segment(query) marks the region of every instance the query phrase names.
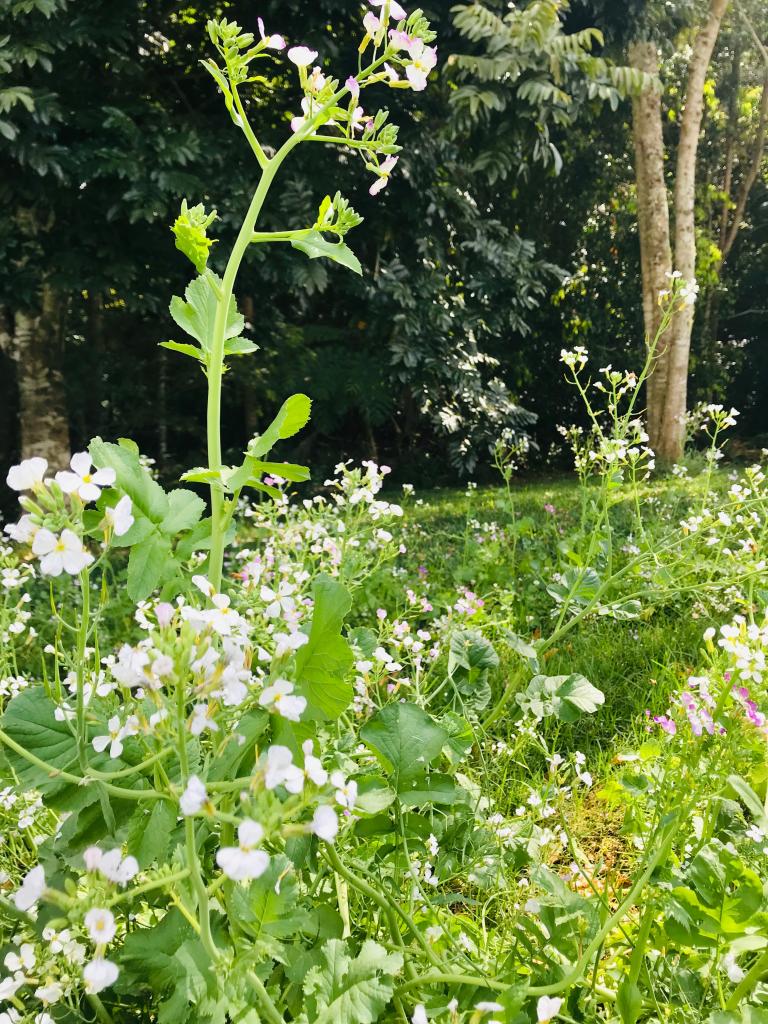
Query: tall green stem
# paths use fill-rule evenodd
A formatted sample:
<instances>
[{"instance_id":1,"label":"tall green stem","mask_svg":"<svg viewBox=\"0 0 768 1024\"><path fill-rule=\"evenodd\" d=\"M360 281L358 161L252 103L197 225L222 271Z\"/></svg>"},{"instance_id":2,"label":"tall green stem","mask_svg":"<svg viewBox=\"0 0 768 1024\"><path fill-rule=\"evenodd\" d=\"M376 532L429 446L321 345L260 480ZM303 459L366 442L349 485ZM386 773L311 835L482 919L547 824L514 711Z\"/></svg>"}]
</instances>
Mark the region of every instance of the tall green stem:
<instances>
[{"instance_id":1,"label":"tall green stem","mask_svg":"<svg viewBox=\"0 0 768 1024\"><path fill-rule=\"evenodd\" d=\"M80 574L81 594L81 616L77 639L77 655L76 674L77 680L76 711L78 757L80 766L82 771L87 771L87 735L85 717L85 652L87 644L90 614L90 587L88 570L84 569Z\"/></svg>"},{"instance_id":2,"label":"tall green stem","mask_svg":"<svg viewBox=\"0 0 768 1024\"><path fill-rule=\"evenodd\" d=\"M279 165L277 156L264 166L260 181L240 230L225 270L221 296L218 303L208 375L207 431L208 457L209 469L219 472L222 467L221 429L221 395L227 315L232 297L236 278L245 252L251 240L256 222ZM212 520L209 578L214 588L220 590L221 583L225 534L226 530L223 488L220 481L214 480L211 484L211 498Z\"/></svg>"}]
</instances>

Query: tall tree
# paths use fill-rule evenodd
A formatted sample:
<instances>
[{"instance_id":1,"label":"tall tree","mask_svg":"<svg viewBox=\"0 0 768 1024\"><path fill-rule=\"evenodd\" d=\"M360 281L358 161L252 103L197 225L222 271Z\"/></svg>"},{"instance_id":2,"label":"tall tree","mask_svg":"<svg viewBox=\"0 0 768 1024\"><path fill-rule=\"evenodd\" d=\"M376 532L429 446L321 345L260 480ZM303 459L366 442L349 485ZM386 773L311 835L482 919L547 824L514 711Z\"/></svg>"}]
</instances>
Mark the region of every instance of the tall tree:
<instances>
[{"instance_id":1,"label":"tall tree","mask_svg":"<svg viewBox=\"0 0 768 1024\"><path fill-rule=\"evenodd\" d=\"M640 236L641 242L645 327L650 340L657 334L659 293L667 286L661 277L677 270L689 287L696 281L696 170L704 107L704 88L712 56L730 0L709 0L705 15L696 23L691 42L676 158L673 197L670 203L665 182L665 150L663 138L662 107L658 89L635 99L633 111ZM693 301L682 304L655 353L655 365L648 390L648 419L651 444L661 460L671 462L681 457L685 436L689 364L694 315ZM659 72L659 50L653 39L641 38L631 44L628 54L633 65L646 72Z\"/></svg>"}]
</instances>

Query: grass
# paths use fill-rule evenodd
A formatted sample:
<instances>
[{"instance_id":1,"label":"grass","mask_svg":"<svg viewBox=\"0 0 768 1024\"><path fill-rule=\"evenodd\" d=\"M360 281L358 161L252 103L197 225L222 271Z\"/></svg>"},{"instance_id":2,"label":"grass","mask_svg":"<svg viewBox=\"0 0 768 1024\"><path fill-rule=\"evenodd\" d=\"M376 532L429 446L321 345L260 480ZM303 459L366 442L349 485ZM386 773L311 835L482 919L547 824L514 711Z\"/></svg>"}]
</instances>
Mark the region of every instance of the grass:
<instances>
[{"instance_id":1,"label":"grass","mask_svg":"<svg viewBox=\"0 0 768 1024\"><path fill-rule=\"evenodd\" d=\"M406 514L408 551L403 563L412 572L417 565L428 568L431 592L446 601L462 587L469 587L486 602L477 628L512 628L526 638L539 636L547 627L551 601L543 599L558 559L570 547L582 521L581 492L573 477L513 485L509 497L503 488L441 489L418 497ZM583 623L546 654L542 670L548 675L582 674L605 695L605 703L599 711L570 726L550 719L543 730L552 748L564 753L583 751L596 778L604 774L618 752L636 746L646 734L646 715L664 713L671 695L695 668L709 617L701 618L688 600L637 619L625 621L595 617ZM666 534L698 499L702 480L669 477L643 487L643 510L650 536ZM492 788L502 813L512 812L522 793L506 784L508 773L491 764L487 770L498 778ZM502 660L494 681L497 693L519 672L519 658L502 643L497 646ZM494 724L489 742L515 740L514 702L509 713ZM619 534L631 525L629 510L619 506L615 511ZM540 755L528 764L533 786L546 768ZM501 540L484 540L482 530L495 523L504 532ZM606 813L604 808L592 808L589 817Z\"/></svg>"}]
</instances>

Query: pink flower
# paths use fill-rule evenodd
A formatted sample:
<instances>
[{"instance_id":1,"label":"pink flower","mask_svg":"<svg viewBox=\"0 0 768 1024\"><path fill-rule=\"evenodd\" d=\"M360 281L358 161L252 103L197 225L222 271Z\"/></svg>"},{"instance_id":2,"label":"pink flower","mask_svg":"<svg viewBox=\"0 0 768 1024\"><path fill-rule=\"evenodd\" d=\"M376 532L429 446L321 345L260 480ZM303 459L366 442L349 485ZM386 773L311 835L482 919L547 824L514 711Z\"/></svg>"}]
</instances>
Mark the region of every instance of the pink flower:
<instances>
[{"instance_id":1,"label":"pink flower","mask_svg":"<svg viewBox=\"0 0 768 1024\"><path fill-rule=\"evenodd\" d=\"M375 16L372 12L367 12L363 20L363 24L367 34L372 37L377 35L382 26L380 19Z\"/></svg>"},{"instance_id":2,"label":"pink flower","mask_svg":"<svg viewBox=\"0 0 768 1024\"><path fill-rule=\"evenodd\" d=\"M346 88L348 89L352 97L355 101L359 98L360 92L360 84L354 76L350 76L345 83Z\"/></svg>"},{"instance_id":3,"label":"pink flower","mask_svg":"<svg viewBox=\"0 0 768 1024\"><path fill-rule=\"evenodd\" d=\"M409 35L405 32L392 29L390 32L390 41L393 47L398 50L407 50L413 41Z\"/></svg>"},{"instance_id":4,"label":"pink flower","mask_svg":"<svg viewBox=\"0 0 768 1024\"><path fill-rule=\"evenodd\" d=\"M397 163L399 158L396 156L390 156L380 165L377 171L378 177L369 190L369 194L374 196L381 192L387 185L392 172Z\"/></svg>"},{"instance_id":5,"label":"pink flower","mask_svg":"<svg viewBox=\"0 0 768 1024\"><path fill-rule=\"evenodd\" d=\"M262 19L258 17L257 22L260 36L266 48L278 50L283 50L286 45L285 39L280 34L274 34L269 36L265 36L264 23Z\"/></svg>"}]
</instances>

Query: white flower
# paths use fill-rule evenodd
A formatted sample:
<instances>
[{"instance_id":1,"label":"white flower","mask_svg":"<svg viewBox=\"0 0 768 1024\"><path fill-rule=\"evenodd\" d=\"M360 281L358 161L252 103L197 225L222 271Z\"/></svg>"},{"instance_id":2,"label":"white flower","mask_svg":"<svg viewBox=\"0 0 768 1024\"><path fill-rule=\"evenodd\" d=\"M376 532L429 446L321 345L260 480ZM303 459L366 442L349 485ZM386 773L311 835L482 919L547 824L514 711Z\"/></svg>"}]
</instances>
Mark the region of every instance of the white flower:
<instances>
[{"instance_id":1,"label":"white flower","mask_svg":"<svg viewBox=\"0 0 768 1024\"><path fill-rule=\"evenodd\" d=\"M118 653L118 660L111 665L111 671L116 680L123 686L130 688L143 685L149 681L145 671L150 659L146 651L132 648L129 644L123 644Z\"/></svg>"},{"instance_id":2,"label":"white flower","mask_svg":"<svg viewBox=\"0 0 768 1024\"><path fill-rule=\"evenodd\" d=\"M192 576L192 582L205 596L210 598L214 595L215 591L211 583L205 576L199 574Z\"/></svg>"},{"instance_id":3,"label":"white flower","mask_svg":"<svg viewBox=\"0 0 768 1024\"><path fill-rule=\"evenodd\" d=\"M332 843L337 835L339 828L338 818L334 810L325 804L317 807L314 813L312 822L310 826L310 831L323 841Z\"/></svg>"},{"instance_id":4,"label":"white flower","mask_svg":"<svg viewBox=\"0 0 768 1024\"><path fill-rule=\"evenodd\" d=\"M114 716L108 720L107 726L109 731L108 735L102 735L94 737L92 744L96 752L103 752L109 744L110 746L110 758L115 758L119 757L123 750L122 737L122 724L118 716Z\"/></svg>"},{"instance_id":5,"label":"white flower","mask_svg":"<svg viewBox=\"0 0 768 1024\"><path fill-rule=\"evenodd\" d=\"M285 633L279 632L274 634L274 638L276 642L275 657L280 658L297 650L308 642L309 638L307 634L299 630L295 630L290 633Z\"/></svg>"},{"instance_id":6,"label":"white flower","mask_svg":"<svg viewBox=\"0 0 768 1024\"><path fill-rule=\"evenodd\" d=\"M235 881L247 881L260 877L266 870L269 864L269 855L264 851L255 849L264 837L264 831L261 825L251 819L247 819L238 826L238 847L225 847L219 850L216 857L217 862L226 876Z\"/></svg>"},{"instance_id":7,"label":"white flower","mask_svg":"<svg viewBox=\"0 0 768 1024\"><path fill-rule=\"evenodd\" d=\"M318 57L318 52L311 49L305 46L297 46L289 49L287 55L288 57L297 67L302 68L309 66Z\"/></svg>"},{"instance_id":8,"label":"white flower","mask_svg":"<svg viewBox=\"0 0 768 1024\"><path fill-rule=\"evenodd\" d=\"M38 865L29 871L25 876L20 887L13 896L13 901L18 910L27 911L32 909L42 896L46 888L45 876L43 867Z\"/></svg>"},{"instance_id":9,"label":"white flower","mask_svg":"<svg viewBox=\"0 0 768 1024\"><path fill-rule=\"evenodd\" d=\"M563 999L558 997L541 996L537 1003L537 1019L540 1024L545 1024L558 1014L563 1004Z\"/></svg>"},{"instance_id":10,"label":"white flower","mask_svg":"<svg viewBox=\"0 0 768 1024\"><path fill-rule=\"evenodd\" d=\"M723 959L723 967L725 968L729 981L734 984L740 983L745 978L745 973L738 965L733 954L729 952Z\"/></svg>"},{"instance_id":11,"label":"white flower","mask_svg":"<svg viewBox=\"0 0 768 1024\"><path fill-rule=\"evenodd\" d=\"M88 871L99 870L102 875L110 881L124 886L138 873L139 867L136 857L130 856L123 858L121 848L115 848L103 854L98 847L91 847L84 853L84 858Z\"/></svg>"},{"instance_id":12,"label":"white flower","mask_svg":"<svg viewBox=\"0 0 768 1024\"><path fill-rule=\"evenodd\" d=\"M363 25L368 36L375 37L382 31L382 20L376 16L373 12L369 11L363 16Z\"/></svg>"},{"instance_id":13,"label":"white flower","mask_svg":"<svg viewBox=\"0 0 768 1024\"><path fill-rule=\"evenodd\" d=\"M8 486L13 490L20 491L32 489L37 484L41 483L48 466L47 460L40 457L34 457L23 461L19 464L11 467L8 472L6 480Z\"/></svg>"},{"instance_id":14,"label":"white flower","mask_svg":"<svg viewBox=\"0 0 768 1024\"><path fill-rule=\"evenodd\" d=\"M295 599L291 596L295 590L294 585L282 581L276 591L266 586L262 586L260 593L261 599L268 603L264 614L269 618L277 618L281 613L290 614L295 610Z\"/></svg>"},{"instance_id":15,"label":"white flower","mask_svg":"<svg viewBox=\"0 0 768 1024\"><path fill-rule=\"evenodd\" d=\"M292 682L284 679L277 679L274 684L264 689L259 697L259 704L273 709L283 717L290 721L298 722L308 703L304 697L292 695L294 687Z\"/></svg>"},{"instance_id":16,"label":"white flower","mask_svg":"<svg viewBox=\"0 0 768 1024\"><path fill-rule=\"evenodd\" d=\"M192 736L198 736L207 730L214 732L219 730L219 726L211 716L213 712L212 706L202 703L194 706L189 726Z\"/></svg>"},{"instance_id":17,"label":"white flower","mask_svg":"<svg viewBox=\"0 0 768 1024\"><path fill-rule=\"evenodd\" d=\"M429 1024L427 1013L423 1004L419 1004L414 1007L414 1012L411 1018L412 1024Z\"/></svg>"},{"instance_id":18,"label":"white flower","mask_svg":"<svg viewBox=\"0 0 768 1024\"><path fill-rule=\"evenodd\" d=\"M40 569L43 574L56 577L60 576L63 571L71 575L77 575L94 561L93 556L86 551L79 537L68 528L64 529L59 538L45 527L36 532L32 546L33 553L40 557Z\"/></svg>"},{"instance_id":19,"label":"white flower","mask_svg":"<svg viewBox=\"0 0 768 1024\"><path fill-rule=\"evenodd\" d=\"M407 17L407 13L401 5L395 0L390 0L390 16L398 21L405 20ZM386 0L369 0L371 6L384 8Z\"/></svg>"},{"instance_id":20,"label":"white flower","mask_svg":"<svg viewBox=\"0 0 768 1024\"><path fill-rule=\"evenodd\" d=\"M96 958L84 967L83 975L86 985L86 992L93 994L97 993L110 986L116 981L119 973L117 966L110 961L100 958Z\"/></svg>"},{"instance_id":21,"label":"white flower","mask_svg":"<svg viewBox=\"0 0 768 1024\"><path fill-rule=\"evenodd\" d=\"M180 799L180 810L184 816L188 816L196 814L203 808L209 798L204 783L195 775L191 775L188 780L186 787Z\"/></svg>"},{"instance_id":22,"label":"white flower","mask_svg":"<svg viewBox=\"0 0 768 1024\"><path fill-rule=\"evenodd\" d=\"M313 741L309 739L303 743L302 748L304 755L304 771L307 777L317 786L324 786L328 778L328 773L323 767L321 762L313 753Z\"/></svg>"},{"instance_id":23,"label":"white flower","mask_svg":"<svg viewBox=\"0 0 768 1024\"><path fill-rule=\"evenodd\" d=\"M351 810L356 802L358 789L357 784L354 780L347 780L341 771L336 771L331 774L330 780L331 784L336 787L336 800L340 806L347 808Z\"/></svg>"},{"instance_id":24,"label":"white flower","mask_svg":"<svg viewBox=\"0 0 768 1024\"><path fill-rule=\"evenodd\" d=\"M217 633L222 636L227 636L246 627L245 621L230 605L230 598L222 594L214 594L211 599L215 607L206 613L206 619Z\"/></svg>"},{"instance_id":25,"label":"white flower","mask_svg":"<svg viewBox=\"0 0 768 1024\"><path fill-rule=\"evenodd\" d=\"M426 46L422 39L416 38L408 45L408 53L412 61L406 68L406 75L413 91L423 91L427 86L428 74L434 69L437 63L437 50L433 47Z\"/></svg>"},{"instance_id":26,"label":"white flower","mask_svg":"<svg viewBox=\"0 0 768 1024\"><path fill-rule=\"evenodd\" d=\"M130 498L126 494L118 502L114 508L106 508L104 518L114 535L119 537L125 535L134 523L134 518L132 514L132 503Z\"/></svg>"},{"instance_id":27,"label":"white flower","mask_svg":"<svg viewBox=\"0 0 768 1024\"><path fill-rule=\"evenodd\" d=\"M116 926L114 916L109 909L101 908L93 908L85 914L84 924L93 942L98 945L106 944L112 941L116 932Z\"/></svg>"},{"instance_id":28,"label":"white flower","mask_svg":"<svg viewBox=\"0 0 768 1024\"><path fill-rule=\"evenodd\" d=\"M293 755L289 748L281 745L274 745L268 748L264 770L264 780L266 788L270 790L282 785L290 792L296 794L302 791L304 783L304 773L293 762Z\"/></svg>"},{"instance_id":29,"label":"white flower","mask_svg":"<svg viewBox=\"0 0 768 1024\"><path fill-rule=\"evenodd\" d=\"M7 954L4 959L4 965L9 972L20 972L32 971L36 963L36 955L33 943L24 943L20 946L18 954L12 951Z\"/></svg>"},{"instance_id":30,"label":"white flower","mask_svg":"<svg viewBox=\"0 0 768 1024\"><path fill-rule=\"evenodd\" d=\"M484 1013L501 1012L504 1008L501 1004L491 1001L482 1001L475 1005L475 1010Z\"/></svg>"},{"instance_id":31,"label":"white flower","mask_svg":"<svg viewBox=\"0 0 768 1024\"><path fill-rule=\"evenodd\" d=\"M387 186L391 174L399 159L397 156L390 156L378 167L376 172L378 175L377 179L371 186L369 190L370 195L375 196Z\"/></svg>"},{"instance_id":32,"label":"white flower","mask_svg":"<svg viewBox=\"0 0 768 1024\"><path fill-rule=\"evenodd\" d=\"M27 543L32 541L38 528L36 524L32 521L31 515L26 514L21 517L17 523L10 523L5 525L3 529L10 538L18 543Z\"/></svg>"},{"instance_id":33,"label":"white flower","mask_svg":"<svg viewBox=\"0 0 768 1024\"><path fill-rule=\"evenodd\" d=\"M49 980L46 984L38 987L34 993L35 997L45 1004L50 1005L59 1001L62 997L64 993L63 986L58 982ZM52 1018L47 1014L40 1014L35 1018L36 1024L43 1019L55 1024Z\"/></svg>"},{"instance_id":34,"label":"white flower","mask_svg":"<svg viewBox=\"0 0 768 1024\"><path fill-rule=\"evenodd\" d=\"M73 455L70 464L72 472L68 471L58 472L55 476L56 481L64 492L68 494L77 493L83 502L97 501L101 493L101 487L108 487L114 484L116 477L115 470L108 468L92 471L91 458L87 452L81 452Z\"/></svg>"}]
</instances>

